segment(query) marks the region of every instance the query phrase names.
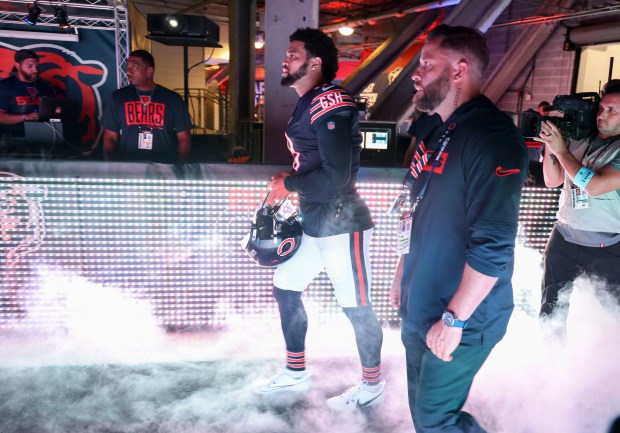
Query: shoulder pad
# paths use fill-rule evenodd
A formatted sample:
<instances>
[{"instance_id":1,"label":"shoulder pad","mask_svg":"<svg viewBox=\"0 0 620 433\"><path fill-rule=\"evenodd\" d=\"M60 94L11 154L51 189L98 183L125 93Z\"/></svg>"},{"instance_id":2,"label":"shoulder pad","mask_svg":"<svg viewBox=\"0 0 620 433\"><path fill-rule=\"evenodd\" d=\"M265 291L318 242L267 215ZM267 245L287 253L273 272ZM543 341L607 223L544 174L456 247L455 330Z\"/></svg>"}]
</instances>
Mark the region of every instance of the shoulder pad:
<instances>
[{"instance_id":1,"label":"shoulder pad","mask_svg":"<svg viewBox=\"0 0 620 433\"><path fill-rule=\"evenodd\" d=\"M325 118L328 114L330 115L345 111L357 110L357 105L353 96L346 90L334 84L330 84L328 85L324 85L317 88L318 93L312 100L310 109L311 119L311 125L319 122L321 118Z\"/></svg>"}]
</instances>

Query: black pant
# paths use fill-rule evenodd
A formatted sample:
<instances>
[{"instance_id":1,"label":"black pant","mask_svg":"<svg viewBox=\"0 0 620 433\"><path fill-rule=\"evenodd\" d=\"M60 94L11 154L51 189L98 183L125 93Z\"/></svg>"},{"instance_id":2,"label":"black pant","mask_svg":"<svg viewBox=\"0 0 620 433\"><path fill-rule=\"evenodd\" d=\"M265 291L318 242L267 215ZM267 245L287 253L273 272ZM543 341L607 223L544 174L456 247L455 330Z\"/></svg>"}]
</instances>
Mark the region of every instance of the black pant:
<instances>
[{"instance_id":1,"label":"black pant","mask_svg":"<svg viewBox=\"0 0 620 433\"><path fill-rule=\"evenodd\" d=\"M608 290L620 299L620 243L605 247L588 247L579 245L566 241L558 230L554 228L548 241L544 254L544 275L542 285L542 298L540 315L544 317L554 313L562 315L562 320L566 319L568 303L568 298L572 289L571 283L582 273L606 280ZM562 296L560 300L560 292L564 292Z\"/></svg>"},{"instance_id":2,"label":"black pant","mask_svg":"<svg viewBox=\"0 0 620 433\"><path fill-rule=\"evenodd\" d=\"M488 357L495 344L484 343L481 335L477 342L472 339L462 342L453 353L453 359L449 362L443 361L433 354L427 346L423 337L416 331L403 324L401 331L401 338L406 350L406 359L409 405L416 433L482 433L486 432L469 413L462 411L475 375Z\"/></svg>"}]
</instances>

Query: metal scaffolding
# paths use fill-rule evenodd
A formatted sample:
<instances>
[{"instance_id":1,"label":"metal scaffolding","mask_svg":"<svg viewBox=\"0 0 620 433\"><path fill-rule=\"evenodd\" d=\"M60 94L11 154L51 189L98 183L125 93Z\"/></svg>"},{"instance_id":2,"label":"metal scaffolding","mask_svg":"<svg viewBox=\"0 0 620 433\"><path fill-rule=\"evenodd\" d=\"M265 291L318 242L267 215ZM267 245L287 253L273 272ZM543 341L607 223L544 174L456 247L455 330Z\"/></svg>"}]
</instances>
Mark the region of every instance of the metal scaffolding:
<instances>
[{"instance_id":1,"label":"metal scaffolding","mask_svg":"<svg viewBox=\"0 0 620 433\"><path fill-rule=\"evenodd\" d=\"M117 84L120 88L128 83L126 73L126 60L129 50L129 28L127 6L127 0L60 0L55 2L55 6L64 8L67 14L67 20L72 29L83 28L108 31L115 31L116 52ZM28 15L28 6L33 1L25 0L2 0L0 4L0 24L12 24L14 30L19 31L15 26L23 26L25 30L31 27L22 20ZM58 23L51 7L43 3L40 6L42 11L38 18L37 26L57 27Z\"/></svg>"}]
</instances>

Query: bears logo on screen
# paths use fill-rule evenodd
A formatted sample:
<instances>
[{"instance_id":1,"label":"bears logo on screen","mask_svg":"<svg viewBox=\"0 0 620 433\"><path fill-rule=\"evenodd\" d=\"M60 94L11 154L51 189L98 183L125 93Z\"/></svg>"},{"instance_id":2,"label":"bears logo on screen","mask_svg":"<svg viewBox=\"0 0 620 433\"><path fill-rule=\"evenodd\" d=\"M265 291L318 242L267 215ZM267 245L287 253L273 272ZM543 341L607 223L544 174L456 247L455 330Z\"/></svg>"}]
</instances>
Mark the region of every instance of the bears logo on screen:
<instances>
[{"instance_id":1,"label":"bears logo on screen","mask_svg":"<svg viewBox=\"0 0 620 433\"><path fill-rule=\"evenodd\" d=\"M45 226L43 210L41 204L47 195L47 189L30 185L6 185L0 182L0 238L4 247L2 253L6 266L5 272L14 268L23 256L39 249L45 237ZM20 179L22 178L12 173L0 172L0 178Z\"/></svg>"},{"instance_id":2,"label":"bears logo on screen","mask_svg":"<svg viewBox=\"0 0 620 433\"><path fill-rule=\"evenodd\" d=\"M106 81L108 74L108 69L102 62L95 60L85 60L76 53L60 45L46 44L36 44L19 47L13 46L0 42L0 79L8 77L14 67L14 52L22 48L32 49L39 57L39 78L48 83L55 92L67 98L77 99L79 110L78 125L82 138L82 145L87 146L94 143L97 137L98 129L98 119L102 109L102 103L99 89Z\"/></svg>"}]
</instances>

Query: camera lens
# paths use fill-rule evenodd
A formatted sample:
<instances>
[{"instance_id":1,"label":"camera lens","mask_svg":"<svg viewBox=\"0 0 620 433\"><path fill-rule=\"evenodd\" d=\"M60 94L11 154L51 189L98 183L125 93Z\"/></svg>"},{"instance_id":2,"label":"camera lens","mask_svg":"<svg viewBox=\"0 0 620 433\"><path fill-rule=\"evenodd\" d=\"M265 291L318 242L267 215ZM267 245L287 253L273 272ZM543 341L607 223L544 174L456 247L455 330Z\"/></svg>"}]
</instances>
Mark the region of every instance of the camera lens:
<instances>
[{"instance_id":1,"label":"camera lens","mask_svg":"<svg viewBox=\"0 0 620 433\"><path fill-rule=\"evenodd\" d=\"M527 110L522 113L521 120L521 128L520 126L522 136L528 138L532 138L538 136L540 132L541 118L540 114L533 110Z\"/></svg>"}]
</instances>

